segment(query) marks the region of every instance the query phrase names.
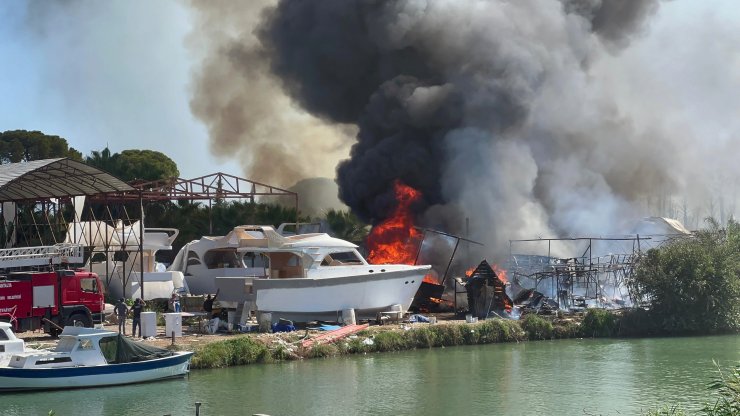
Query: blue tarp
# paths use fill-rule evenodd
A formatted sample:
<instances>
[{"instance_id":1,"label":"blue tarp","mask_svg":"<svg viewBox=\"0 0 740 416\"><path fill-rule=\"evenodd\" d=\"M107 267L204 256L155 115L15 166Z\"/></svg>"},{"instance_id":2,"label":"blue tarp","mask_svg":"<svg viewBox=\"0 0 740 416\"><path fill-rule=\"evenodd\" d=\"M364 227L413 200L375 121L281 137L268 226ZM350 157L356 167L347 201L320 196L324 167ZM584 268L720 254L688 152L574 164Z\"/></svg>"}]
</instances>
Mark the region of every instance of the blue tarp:
<instances>
[{"instance_id":1,"label":"blue tarp","mask_svg":"<svg viewBox=\"0 0 740 416\"><path fill-rule=\"evenodd\" d=\"M428 323L430 322L429 318L423 315L418 314L414 314L409 317L409 322L413 322Z\"/></svg>"},{"instance_id":2,"label":"blue tarp","mask_svg":"<svg viewBox=\"0 0 740 416\"><path fill-rule=\"evenodd\" d=\"M292 332L296 330L295 326L291 324L284 324L276 323L272 325L272 331L273 333L280 332Z\"/></svg>"},{"instance_id":3,"label":"blue tarp","mask_svg":"<svg viewBox=\"0 0 740 416\"><path fill-rule=\"evenodd\" d=\"M307 328L311 330L328 331L336 330L341 328L341 326L337 325L327 325L323 324L317 327L313 327Z\"/></svg>"}]
</instances>

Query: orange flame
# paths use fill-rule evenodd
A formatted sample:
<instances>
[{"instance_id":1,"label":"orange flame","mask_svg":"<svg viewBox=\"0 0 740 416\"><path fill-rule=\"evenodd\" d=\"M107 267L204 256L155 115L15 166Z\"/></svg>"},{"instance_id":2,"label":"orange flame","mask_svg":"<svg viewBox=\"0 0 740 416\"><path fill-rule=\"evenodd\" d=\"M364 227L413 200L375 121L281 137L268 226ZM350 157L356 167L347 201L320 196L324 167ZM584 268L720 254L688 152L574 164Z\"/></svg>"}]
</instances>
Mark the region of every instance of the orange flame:
<instances>
[{"instance_id":1,"label":"orange flame","mask_svg":"<svg viewBox=\"0 0 740 416\"><path fill-rule=\"evenodd\" d=\"M439 284L439 279L437 273L432 270L432 271L424 276L423 281L428 283L435 284Z\"/></svg>"},{"instance_id":2,"label":"orange flame","mask_svg":"<svg viewBox=\"0 0 740 416\"><path fill-rule=\"evenodd\" d=\"M497 276L504 284L508 283L507 271L496 264L492 264L491 266L493 270L496 274Z\"/></svg>"},{"instance_id":3,"label":"orange flame","mask_svg":"<svg viewBox=\"0 0 740 416\"><path fill-rule=\"evenodd\" d=\"M465 276L467 277L471 277L476 268L475 266L470 268L465 271Z\"/></svg>"},{"instance_id":4,"label":"orange flame","mask_svg":"<svg viewBox=\"0 0 740 416\"><path fill-rule=\"evenodd\" d=\"M406 185L397 180L393 183L397 205L390 217L373 227L367 238L367 245L369 253L367 257L368 262L374 264L406 264L413 265L415 261L417 248L422 234L414 228L413 216L410 206L421 198L421 193L417 190Z\"/></svg>"}]
</instances>

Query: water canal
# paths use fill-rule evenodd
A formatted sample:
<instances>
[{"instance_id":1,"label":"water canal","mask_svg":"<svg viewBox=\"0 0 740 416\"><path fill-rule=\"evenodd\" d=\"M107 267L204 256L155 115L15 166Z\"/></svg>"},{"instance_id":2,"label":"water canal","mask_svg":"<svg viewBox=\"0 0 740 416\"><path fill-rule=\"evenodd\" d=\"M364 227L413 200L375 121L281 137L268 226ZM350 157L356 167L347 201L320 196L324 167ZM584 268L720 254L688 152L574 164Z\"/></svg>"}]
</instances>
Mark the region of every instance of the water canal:
<instances>
[{"instance_id":1,"label":"water canal","mask_svg":"<svg viewBox=\"0 0 740 416\"><path fill-rule=\"evenodd\" d=\"M712 359L726 365L740 361L740 335L707 337L622 340L569 340L476 346L369 355L212 370L194 370L188 379L119 387L38 393L2 394L0 414L11 416L47 415L52 408L56 415L195 415L195 401L202 401L201 416L266 414L273 415L531 415L632 415L659 404L679 404L693 410L707 399L706 386L715 375Z\"/></svg>"}]
</instances>

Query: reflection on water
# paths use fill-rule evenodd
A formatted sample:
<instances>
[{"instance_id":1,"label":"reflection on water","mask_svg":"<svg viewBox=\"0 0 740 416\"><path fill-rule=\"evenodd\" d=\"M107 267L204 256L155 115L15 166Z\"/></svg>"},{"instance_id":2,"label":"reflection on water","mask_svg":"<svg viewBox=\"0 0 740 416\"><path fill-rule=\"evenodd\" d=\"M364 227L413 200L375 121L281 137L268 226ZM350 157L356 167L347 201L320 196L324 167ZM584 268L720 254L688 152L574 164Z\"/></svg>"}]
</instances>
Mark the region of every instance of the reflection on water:
<instances>
[{"instance_id":1,"label":"reflection on water","mask_svg":"<svg viewBox=\"0 0 740 416\"><path fill-rule=\"evenodd\" d=\"M188 379L138 385L40 393L3 394L0 415L46 415L51 408L58 415L195 415L195 401L202 401L201 416L264 414L274 415L451 415L523 415L634 414L656 405L679 403L688 408L700 406L707 398L706 385L715 376L712 358L727 366L740 360L740 336L673 338L630 340L567 340L438 349L391 354L376 354L352 357L192 372Z\"/></svg>"}]
</instances>

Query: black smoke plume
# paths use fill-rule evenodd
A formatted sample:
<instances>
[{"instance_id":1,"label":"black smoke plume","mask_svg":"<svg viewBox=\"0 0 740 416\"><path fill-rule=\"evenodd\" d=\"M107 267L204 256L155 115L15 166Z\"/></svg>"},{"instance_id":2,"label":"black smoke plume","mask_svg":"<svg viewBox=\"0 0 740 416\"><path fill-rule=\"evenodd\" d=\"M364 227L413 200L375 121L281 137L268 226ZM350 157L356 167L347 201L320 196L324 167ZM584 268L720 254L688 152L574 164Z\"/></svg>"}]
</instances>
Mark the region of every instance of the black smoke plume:
<instances>
[{"instance_id":1,"label":"black smoke plume","mask_svg":"<svg viewBox=\"0 0 740 416\"><path fill-rule=\"evenodd\" d=\"M589 218L572 217L566 210L582 213L578 206L565 205L559 194L575 192L595 198L607 197L613 214L624 210L647 186L672 184L661 163L647 156L625 167L603 171L591 162L573 169L593 151L609 152L614 138L627 147L642 147L634 132L628 119L622 118L610 107L609 97L591 97L588 91L589 61L606 51L613 52L628 45L630 35L642 29L648 17L658 9L658 1L581 0L458 2L337 0L329 1L281 1L266 14L258 36L269 57L272 71L282 80L284 90L307 111L330 122L357 124L359 131L349 159L337 166L340 198L364 219L372 222L384 219L394 206L392 181L398 179L421 191L426 199L419 207L418 218L431 226L443 224L454 232L462 232L460 218L466 216L499 232L562 229ZM575 120L568 126L574 99L586 106L596 105L594 120ZM645 179L642 186L630 182L638 174ZM560 100L557 94L570 94L573 98ZM597 137L608 129L612 137Z\"/></svg>"}]
</instances>

